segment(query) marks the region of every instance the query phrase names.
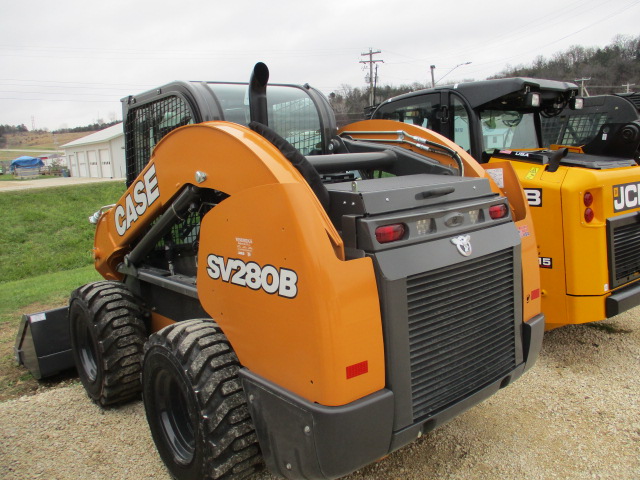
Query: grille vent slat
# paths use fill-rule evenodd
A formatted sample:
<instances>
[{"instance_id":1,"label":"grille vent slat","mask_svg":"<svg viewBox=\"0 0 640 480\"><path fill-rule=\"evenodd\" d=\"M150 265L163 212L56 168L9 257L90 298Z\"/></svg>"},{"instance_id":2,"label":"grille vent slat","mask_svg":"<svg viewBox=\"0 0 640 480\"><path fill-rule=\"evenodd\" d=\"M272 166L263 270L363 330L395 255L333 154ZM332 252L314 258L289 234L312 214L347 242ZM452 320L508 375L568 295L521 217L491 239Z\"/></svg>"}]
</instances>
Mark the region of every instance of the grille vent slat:
<instances>
[{"instance_id":1,"label":"grille vent slat","mask_svg":"<svg viewBox=\"0 0 640 480\"><path fill-rule=\"evenodd\" d=\"M450 328L441 327L431 331L421 330L419 334L413 336L414 343L420 343L422 349L427 350L435 348L444 343L461 338L466 338L466 336L475 336L479 332L483 332L492 325L492 319L485 319L477 324L469 325L452 332ZM494 315L501 316L510 314L510 306L494 311Z\"/></svg>"},{"instance_id":2,"label":"grille vent slat","mask_svg":"<svg viewBox=\"0 0 640 480\"><path fill-rule=\"evenodd\" d=\"M613 265L611 275L611 286L615 287L640 277L640 223L635 222L622 225L615 225L616 220L613 218L613 233L610 238L613 257Z\"/></svg>"},{"instance_id":3,"label":"grille vent slat","mask_svg":"<svg viewBox=\"0 0 640 480\"><path fill-rule=\"evenodd\" d=\"M515 367L515 317L513 269L513 249L507 249L478 258L416 276L407 279L409 318L409 336L413 416L415 422L430 416L507 374Z\"/></svg>"},{"instance_id":4,"label":"grille vent slat","mask_svg":"<svg viewBox=\"0 0 640 480\"><path fill-rule=\"evenodd\" d=\"M422 313L431 316L435 313L438 313L438 309L453 315L456 315L470 309L482 308L484 306L495 302L490 296L479 301L475 298L467 298L462 302L456 298L438 299L434 299L430 302L422 302L418 305L410 307L409 314L415 317L419 317ZM489 284L484 286L486 291L497 290L511 287L511 280L504 279L502 282L489 282Z\"/></svg>"},{"instance_id":5,"label":"grille vent slat","mask_svg":"<svg viewBox=\"0 0 640 480\"><path fill-rule=\"evenodd\" d=\"M446 383L439 389L434 392L433 390L429 391L427 395L415 396L414 403L424 403L428 401L438 404L448 405L465 396L468 392L472 392L478 390L485 385L485 377L484 372L475 376L469 376L464 384L452 386ZM502 371L511 369L512 361L510 357L496 361L496 369ZM423 413L414 411L414 418L423 418L428 415L426 412Z\"/></svg>"},{"instance_id":6,"label":"grille vent slat","mask_svg":"<svg viewBox=\"0 0 640 480\"><path fill-rule=\"evenodd\" d=\"M477 362L475 356L488 354L495 355L495 359L502 358L500 354L502 348L509 347L504 341L492 345L488 345L486 349L471 349L465 356L455 360L449 360L449 363L437 362L433 364L416 371L414 377L412 385L415 393L426 390L432 392L433 385L442 384L451 384L448 380L451 375L463 375L466 379L480 373L477 372L488 372L493 370L494 366L491 364L491 369L485 368L481 362ZM439 372L434 378L433 372Z\"/></svg>"}]
</instances>

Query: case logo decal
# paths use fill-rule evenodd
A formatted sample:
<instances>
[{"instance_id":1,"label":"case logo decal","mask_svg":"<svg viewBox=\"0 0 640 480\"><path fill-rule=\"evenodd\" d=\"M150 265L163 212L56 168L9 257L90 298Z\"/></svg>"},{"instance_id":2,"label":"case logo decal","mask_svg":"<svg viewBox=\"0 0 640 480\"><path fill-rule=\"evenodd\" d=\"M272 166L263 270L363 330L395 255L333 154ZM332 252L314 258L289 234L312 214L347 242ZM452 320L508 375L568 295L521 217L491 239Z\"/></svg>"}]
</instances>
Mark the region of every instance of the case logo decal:
<instances>
[{"instance_id":1,"label":"case logo decal","mask_svg":"<svg viewBox=\"0 0 640 480\"><path fill-rule=\"evenodd\" d=\"M456 245L458 252L462 255L466 257L472 255L472 247L470 241L470 235L461 235L451 239L452 244Z\"/></svg>"},{"instance_id":2,"label":"case logo decal","mask_svg":"<svg viewBox=\"0 0 640 480\"><path fill-rule=\"evenodd\" d=\"M144 175L142 180L138 180L133 186L132 196L130 193L126 194L124 205L118 204L115 208L115 227L118 234L122 236L130 229L132 224L141 216L145 214L146 210L150 206L159 198L160 194L158 183L156 175L155 165L152 163L150 167Z\"/></svg>"},{"instance_id":3,"label":"case logo decal","mask_svg":"<svg viewBox=\"0 0 640 480\"><path fill-rule=\"evenodd\" d=\"M536 207L542 207L542 188L525 188L524 190L529 206Z\"/></svg>"},{"instance_id":4,"label":"case logo decal","mask_svg":"<svg viewBox=\"0 0 640 480\"><path fill-rule=\"evenodd\" d=\"M639 196L640 190L640 183L629 183L625 184L613 185L613 195L614 211L617 212L633 209L640 206Z\"/></svg>"},{"instance_id":5,"label":"case logo decal","mask_svg":"<svg viewBox=\"0 0 640 480\"><path fill-rule=\"evenodd\" d=\"M210 278L242 287L247 287L253 290L263 290L269 294L276 294L282 297L291 299L296 297L298 290L297 284L298 276L295 271L284 268L277 268L271 265L260 266L255 262L245 262L241 259L227 258L210 253L207 258L207 273Z\"/></svg>"}]
</instances>

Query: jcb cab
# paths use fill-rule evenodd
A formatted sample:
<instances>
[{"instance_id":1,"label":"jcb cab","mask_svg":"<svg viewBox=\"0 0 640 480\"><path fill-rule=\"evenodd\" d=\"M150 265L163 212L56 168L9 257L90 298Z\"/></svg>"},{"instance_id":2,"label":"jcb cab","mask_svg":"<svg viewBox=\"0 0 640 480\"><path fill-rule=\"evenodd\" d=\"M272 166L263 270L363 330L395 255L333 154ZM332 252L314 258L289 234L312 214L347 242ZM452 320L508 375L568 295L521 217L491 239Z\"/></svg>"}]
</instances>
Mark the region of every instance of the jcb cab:
<instances>
[{"instance_id":1,"label":"jcb cab","mask_svg":"<svg viewBox=\"0 0 640 480\"><path fill-rule=\"evenodd\" d=\"M581 147L562 148L549 138L554 120L567 109L575 110L575 118L562 133L579 135L579 110L584 100L577 97L577 86L571 83L525 78L511 78L465 83L410 93L384 101L373 114L373 118L391 119L432 129L453 140L487 168L498 184L503 184L499 172L492 169L497 162L510 161L524 189L536 226L541 275L543 308L549 329L564 325L602 320L640 304L640 168L634 159L640 142L640 122L632 120L618 121L613 117L600 123L597 134Z\"/></svg>"}]
</instances>

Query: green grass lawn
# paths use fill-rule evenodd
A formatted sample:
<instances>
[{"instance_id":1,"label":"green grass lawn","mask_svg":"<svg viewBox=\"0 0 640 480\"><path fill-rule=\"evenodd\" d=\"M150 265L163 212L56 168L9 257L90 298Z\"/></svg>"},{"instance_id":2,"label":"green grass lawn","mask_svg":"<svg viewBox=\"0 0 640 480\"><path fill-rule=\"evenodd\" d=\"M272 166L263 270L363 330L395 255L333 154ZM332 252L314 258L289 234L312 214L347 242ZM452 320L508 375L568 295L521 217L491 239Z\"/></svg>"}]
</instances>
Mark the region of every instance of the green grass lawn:
<instances>
[{"instance_id":1,"label":"green grass lawn","mask_svg":"<svg viewBox=\"0 0 640 480\"><path fill-rule=\"evenodd\" d=\"M106 182L104 183L48 188L14 192L0 192L0 213L3 225L0 231L0 285L12 281L31 278L39 275L75 269L93 264L91 255L95 226L88 222L88 218L103 205L114 203L124 191L124 182Z\"/></svg>"},{"instance_id":2,"label":"green grass lawn","mask_svg":"<svg viewBox=\"0 0 640 480\"><path fill-rule=\"evenodd\" d=\"M120 198L125 189L124 182L107 182L94 184L57 187L15 192L0 192L0 217L2 221L0 232L0 401L33 392L51 385L51 382L36 382L24 367L17 367L13 359L13 347L22 313L35 313L39 311L65 305L72 290L86 283L101 279L93 267L92 251L95 226L88 222L88 217L102 206L113 203Z\"/></svg>"}]
</instances>

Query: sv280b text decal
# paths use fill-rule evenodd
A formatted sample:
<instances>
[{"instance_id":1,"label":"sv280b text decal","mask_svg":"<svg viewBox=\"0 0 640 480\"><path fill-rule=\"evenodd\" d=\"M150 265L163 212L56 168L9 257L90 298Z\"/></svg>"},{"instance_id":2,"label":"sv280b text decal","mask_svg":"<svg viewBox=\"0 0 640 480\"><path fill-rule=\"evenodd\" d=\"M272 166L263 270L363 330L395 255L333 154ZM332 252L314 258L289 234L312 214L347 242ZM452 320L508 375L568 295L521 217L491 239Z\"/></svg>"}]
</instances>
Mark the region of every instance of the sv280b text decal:
<instances>
[{"instance_id":1,"label":"sv280b text decal","mask_svg":"<svg viewBox=\"0 0 640 480\"><path fill-rule=\"evenodd\" d=\"M295 298L298 292L297 282L299 277L295 271L284 268L279 268L269 265L260 266L255 262L245 262L239 259L231 258L226 259L222 256L209 254L207 258L207 274L214 280L220 279L225 282L255 290L263 290L269 294L276 294L285 298Z\"/></svg>"}]
</instances>

